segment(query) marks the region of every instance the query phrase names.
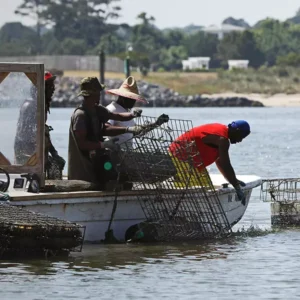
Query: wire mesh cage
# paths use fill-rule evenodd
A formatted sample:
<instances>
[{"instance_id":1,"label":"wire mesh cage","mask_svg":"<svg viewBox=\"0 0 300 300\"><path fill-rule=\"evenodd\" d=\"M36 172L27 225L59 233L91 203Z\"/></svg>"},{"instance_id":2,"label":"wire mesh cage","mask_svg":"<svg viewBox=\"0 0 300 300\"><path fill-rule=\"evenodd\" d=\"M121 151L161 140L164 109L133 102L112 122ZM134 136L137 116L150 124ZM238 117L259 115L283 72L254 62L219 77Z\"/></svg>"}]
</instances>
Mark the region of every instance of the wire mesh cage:
<instances>
[{"instance_id":1,"label":"wire mesh cage","mask_svg":"<svg viewBox=\"0 0 300 300\"><path fill-rule=\"evenodd\" d=\"M0 258L8 253L14 253L16 256L25 254L28 255L48 251L64 251L68 252L73 251L81 251L83 243L85 231L85 227L80 225L63 220L38 213L32 212L22 208L5 203L0 203Z\"/></svg>"},{"instance_id":2,"label":"wire mesh cage","mask_svg":"<svg viewBox=\"0 0 300 300\"><path fill-rule=\"evenodd\" d=\"M202 160L193 139L178 139L178 137L187 132L192 133L192 122L187 120L179 120L173 119L159 126L152 126L157 123L155 118L143 116L139 121L145 127L145 131L127 143L119 158L119 164L121 172L126 173L129 181L133 182L134 190L147 190L147 196L137 194L146 218L148 225L154 226L157 240L165 241L191 239L207 238L228 235L231 231L230 226L207 170L203 166Z\"/></svg>"},{"instance_id":3,"label":"wire mesh cage","mask_svg":"<svg viewBox=\"0 0 300 300\"><path fill-rule=\"evenodd\" d=\"M300 178L285 178L283 179L271 179L263 180L261 187L261 191L260 196L261 200L268 202L291 202L300 201Z\"/></svg>"},{"instance_id":4,"label":"wire mesh cage","mask_svg":"<svg viewBox=\"0 0 300 300\"><path fill-rule=\"evenodd\" d=\"M277 226L300 226L300 178L285 178L283 179L273 179L263 180L261 187L261 192L260 196L261 200L267 202L271 202L271 224Z\"/></svg>"}]
</instances>

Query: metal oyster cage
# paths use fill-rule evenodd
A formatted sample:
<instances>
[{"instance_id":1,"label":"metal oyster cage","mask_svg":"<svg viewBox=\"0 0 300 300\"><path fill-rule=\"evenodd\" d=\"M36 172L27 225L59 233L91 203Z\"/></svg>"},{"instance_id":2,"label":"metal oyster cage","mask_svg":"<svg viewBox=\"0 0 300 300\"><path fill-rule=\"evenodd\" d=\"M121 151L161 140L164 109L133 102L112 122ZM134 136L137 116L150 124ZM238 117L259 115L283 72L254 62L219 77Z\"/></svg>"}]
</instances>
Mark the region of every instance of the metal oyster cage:
<instances>
[{"instance_id":1,"label":"metal oyster cage","mask_svg":"<svg viewBox=\"0 0 300 300\"><path fill-rule=\"evenodd\" d=\"M221 237L227 235L232 231L215 189L206 168L201 168L203 162L193 140L185 140L175 141L179 136L188 131L192 134L192 121L172 119L150 131L145 130L141 135L122 145L122 151L119 160L119 168L133 184L135 190L142 191L136 194L145 215L146 221L142 226L150 226L155 235L155 239L159 241L190 240L204 238ZM144 116L138 119L139 125L149 125L155 122L156 118ZM175 150L169 151L173 145ZM201 173L198 169L202 169Z\"/></svg>"},{"instance_id":2,"label":"metal oyster cage","mask_svg":"<svg viewBox=\"0 0 300 300\"><path fill-rule=\"evenodd\" d=\"M271 224L277 226L300 226L300 219L299 215L300 209L300 178L288 178L280 179L276 179L271 179L263 180L261 187L261 192L260 196L261 200L267 202L271 202Z\"/></svg>"},{"instance_id":3,"label":"metal oyster cage","mask_svg":"<svg viewBox=\"0 0 300 300\"><path fill-rule=\"evenodd\" d=\"M260 197L262 201L269 202L285 202L289 203L294 202L300 202L300 178L282 178L284 179L277 178L274 179L267 179L262 181Z\"/></svg>"},{"instance_id":4,"label":"metal oyster cage","mask_svg":"<svg viewBox=\"0 0 300 300\"><path fill-rule=\"evenodd\" d=\"M8 256L16 257L25 255L46 254L49 252L54 253L62 251L68 252L73 251L81 251L83 243L85 231L85 227L81 225L42 214L33 212L22 208L5 203L0 203L0 258Z\"/></svg>"}]
</instances>

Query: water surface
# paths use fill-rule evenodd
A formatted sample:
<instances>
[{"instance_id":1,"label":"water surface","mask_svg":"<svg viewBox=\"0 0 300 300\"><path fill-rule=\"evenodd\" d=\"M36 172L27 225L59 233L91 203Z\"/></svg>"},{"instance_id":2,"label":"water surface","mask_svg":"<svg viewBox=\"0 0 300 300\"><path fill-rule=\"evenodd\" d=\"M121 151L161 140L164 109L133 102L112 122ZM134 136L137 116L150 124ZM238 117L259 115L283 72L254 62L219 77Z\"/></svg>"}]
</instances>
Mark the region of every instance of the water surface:
<instances>
[{"instance_id":1,"label":"water surface","mask_svg":"<svg viewBox=\"0 0 300 300\"><path fill-rule=\"evenodd\" d=\"M69 299L300 299L300 256L299 252L300 230L275 230L270 227L270 204L259 201L259 189L256 189L244 217L233 230L246 232L234 235L230 238L216 241L165 245L115 245L105 246L93 245L85 246L82 253L75 253L67 259L0 262L0 300L20 299L25 300L56 299L60 300ZM238 174L254 174L263 177L299 177L300 164L299 155L300 142L298 125L300 112L299 108L158 108L145 110L144 114L156 116L162 113L167 113L173 118L192 119L194 126L215 121L227 124L233 120L244 119L250 123L252 133L243 143L232 146L230 151L232 164ZM52 109L48 124L54 128L52 135L53 142L62 156L67 157L68 129L72 109ZM210 171L218 172L213 165Z\"/></svg>"}]
</instances>

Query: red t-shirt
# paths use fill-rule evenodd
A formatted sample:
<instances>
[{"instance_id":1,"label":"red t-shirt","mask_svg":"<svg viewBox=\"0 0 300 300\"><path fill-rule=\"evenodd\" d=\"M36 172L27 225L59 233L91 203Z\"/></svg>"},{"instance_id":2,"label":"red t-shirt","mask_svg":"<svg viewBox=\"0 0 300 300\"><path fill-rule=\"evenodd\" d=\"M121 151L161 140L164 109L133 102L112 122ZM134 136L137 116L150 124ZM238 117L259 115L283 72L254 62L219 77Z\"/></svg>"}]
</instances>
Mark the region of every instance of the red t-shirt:
<instances>
[{"instance_id":1,"label":"red t-shirt","mask_svg":"<svg viewBox=\"0 0 300 300\"><path fill-rule=\"evenodd\" d=\"M169 150L172 154L174 156L180 160L187 161L189 157L192 157L195 167L201 170L206 167L213 163L218 159L219 155L218 148L214 148L213 146L209 146L203 143L202 138L208 135L215 135L223 137L228 139L228 127L225 125L217 123L212 123L195 127L180 136L170 145ZM196 147L191 148L186 145L191 142L195 140Z\"/></svg>"}]
</instances>

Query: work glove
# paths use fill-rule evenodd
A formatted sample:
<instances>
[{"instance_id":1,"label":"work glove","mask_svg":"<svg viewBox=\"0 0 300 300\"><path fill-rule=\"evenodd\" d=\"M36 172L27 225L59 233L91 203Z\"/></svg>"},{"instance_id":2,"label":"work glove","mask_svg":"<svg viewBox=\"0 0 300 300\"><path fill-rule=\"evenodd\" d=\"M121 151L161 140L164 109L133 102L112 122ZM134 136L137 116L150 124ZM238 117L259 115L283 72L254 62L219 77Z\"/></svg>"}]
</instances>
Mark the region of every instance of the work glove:
<instances>
[{"instance_id":1,"label":"work glove","mask_svg":"<svg viewBox=\"0 0 300 300\"><path fill-rule=\"evenodd\" d=\"M136 126L127 127L126 132L131 133L135 136L138 135L139 135L145 130L145 126L136 125Z\"/></svg>"},{"instance_id":2,"label":"work glove","mask_svg":"<svg viewBox=\"0 0 300 300\"><path fill-rule=\"evenodd\" d=\"M240 186L245 187L246 185L247 184L242 181L238 180L237 180Z\"/></svg>"},{"instance_id":3,"label":"work glove","mask_svg":"<svg viewBox=\"0 0 300 300\"><path fill-rule=\"evenodd\" d=\"M155 125L159 126L169 121L169 116L165 114L161 114L163 115L160 115L157 119L155 123Z\"/></svg>"},{"instance_id":4,"label":"work glove","mask_svg":"<svg viewBox=\"0 0 300 300\"><path fill-rule=\"evenodd\" d=\"M236 193L238 197L238 198L245 207L246 201L246 197L243 190L242 190L240 186L236 187L235 188Z\"/></svg>"},{"instance_id":5,"label":"work glove","mask_svg":"<svg viewBox=\"0 0 300 300\"><path fill-rule=\"evenodd\" d=\"M136 117L140 117L142 114L143 110L140 108L133 108L132 112L131 112L133 117L136 118Z\"/></svg>"},{"instance_id":6,"label":"work glove","mask_svg":"<svg viewBox=\"0 0 300 300\"><path fill-rule=\"evenodd\" d=\"M120 139L118 138L115 138L111 139L107 141L102 142L101 144L101 148L108 149L112 151L118 151L120 147L119 144L115 143Z\"/></svg>"}]
</instances>

